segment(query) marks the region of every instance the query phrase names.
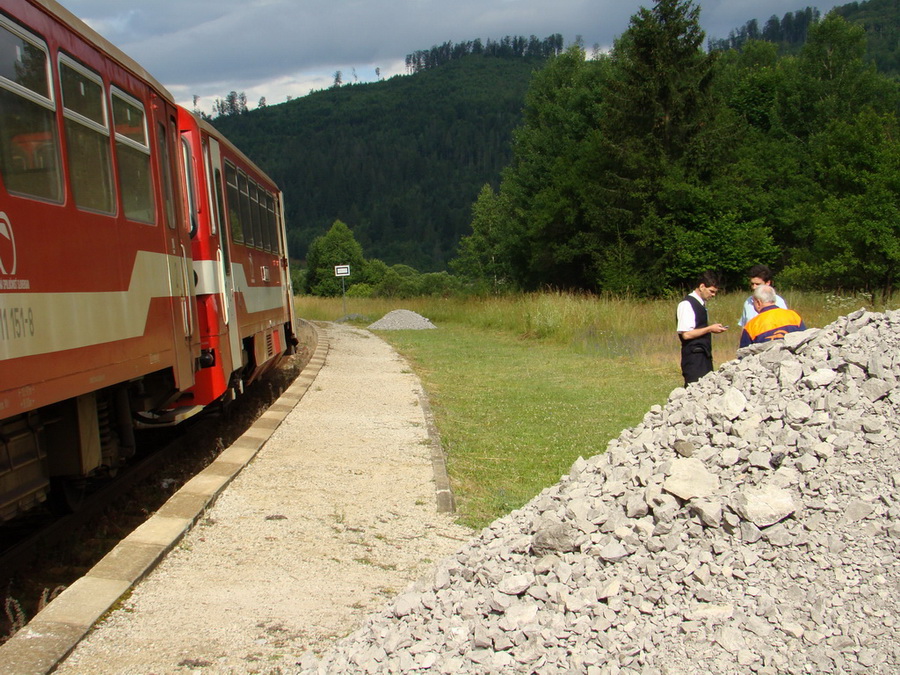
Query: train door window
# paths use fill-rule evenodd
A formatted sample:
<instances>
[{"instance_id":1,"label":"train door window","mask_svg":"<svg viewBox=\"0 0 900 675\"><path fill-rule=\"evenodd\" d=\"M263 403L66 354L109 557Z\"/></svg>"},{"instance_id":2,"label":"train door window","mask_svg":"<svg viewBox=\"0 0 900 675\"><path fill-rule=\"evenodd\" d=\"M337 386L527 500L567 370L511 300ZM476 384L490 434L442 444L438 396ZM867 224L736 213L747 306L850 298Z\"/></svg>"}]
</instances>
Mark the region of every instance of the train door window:
<instances>
[{"instance_id":1,"label":"train door window","mask_svg":"<svg viewBox=\"0 0 900 675\"><path fill-rule=\"evenodd\" d=\"M255 242L253 228L252 224L253 220L251 213L251 206L249 190L249 182L247 177L242 171L238 171L238 184L240 193L241 221L245 225L244 236L244 240L247 245L253 246Z\"/></svg>"},{"instance_id":2,"label":"train door window","mask_svg":"<svg viewBox=\"0 0 900 675\"><path fill-rule=\"evenodd\" d=\"M198 206L196 197L195 180L195 173L193 163L193 155L188 138L181 137L183 169L186 184L185 191L186 206L190 223L190 234L192 238L196 235L198 227Z\"/></svg>"},{"instance_id":3,"label":"train door window","mask_svg":"<svg viewBox=\"0 0 900 675\"><path fill-rule=\"evenodd\" d=\"M110 214L114 213L115 207L111 165L110 134L107 119L104 86L100 76L65 55L61 55L59 64L63 111L68 152L68 167L75 203L80 208Z\"/></svg>"},{"instance_id":4,"label":"train door window","mask_svg":"<svg viewBox=\"0 0 900 675\"><path fill-rule=\"evenodd\" d=\"M165 205L165 218L167 226L171 229L175 229L176 217L175 211L173 183L174 177L172 169L167 139L167 131L165 125L159 122L157 132L157 141L159 148L159 152L161 171L163 182L163 197Z\"/></svg>"},{"instance_id":5,"label":"train door window","mask_svg":"<svg viewBox=\"0 0 900 675\"><path fill-rule=\"evenodd\" d=\"M233 241L237 243L243 243L244 239L240 211L240 198L237 174L236 168L226 161L225 170L228 212L228 222L230 226Z\"/></svg>"},{"instance_id":6,"label":"train door window","mask_svg":"<svg viewBox=\"0 0 900 675\"><path fill-rule=\"evenodd\" d=\"M263 241L259 207L259 191L256 183L252 181L248 181L249 186L251 218L252 219L254 240L256 247L263 248Z\"/></svg>"},{"instance_id":7,"label":"train door window","mask_svg":"<svg viewBox=\"0 0 900 675\"><path fill-rule=\"evenodd\" d=\"M218 179L218 171L214 174L210 153L209 143L204 139L202 145L203 160L205 168L205 175L207 179L206 189L208 200L207 206L210 214L210 234L214 236L218 233L219 229L220 211L215 200L214 191L212 184L214 176Z\"/></svg>"},{"instance_id":8,"label":"train door window","mask_svg":"<svg viewBox=\"0 0 900 675\"><path fill-rule=\"evenodd\" d=\"M179 162L179 141L178 124L175 116L170 116L167 131L167 142L169 165L173 195L182 194L181 189L180 172L178 164ZM175 223L189 224L186 220L182 220L182 201L177 199L173 199L172 204L172 209L175 215Z\"/></svg>"},{"instance_id":9,"label":"train door window","mask_svg":"<svg viewBox=\"0 0 900 675\"><path fill-rule=\"evenodd\" d=\"M279 256L287 256L287 243L284 238L284 219L281 210L284 201L282 201L282 194L278 193L272 197L273 215L275 219L275 237L278 242L277 247L277 252Z\"/></svg>"},{"instance_id":10,"label":"train door window","mask_svg":"<svg viewBox=\"0 0 900 675\"><path fill-rule=\"evenodd\" d=\"M222 186L222 173L218 166L213 171L214 180L215 200L218 212L220 215L225 213ZM226 239L227 233L224 228L225 221L221 219L222 245L223 257L225 265L225 275L231 275L230 254L230 248Z\"/></svg>"},{"instance_id":11,"label":"train door window","mask_svg":"<svg viewBox=\"0 0 900 675\"><path fill-rule=\"evenodd\" d=\"M59 145L55 121L56 108L52 91L50 62L46 43L0 15L0 176L8 192L58 202L62 202L62 181Z\"/></svg>"},{"instance_id":12,"label":"train door window","mask_svg":"<svg viewBox=\"0 0 900 675\"><path fill-rule=\"evenodd\" d=\"M112 97L113 123L115 134L118 176L124 215L130 220L151 224L155 222L155 206L153 197L150 164L150 153L146 117L142 103L121 91L113 88Z\"/></svg>"}]
</instances>

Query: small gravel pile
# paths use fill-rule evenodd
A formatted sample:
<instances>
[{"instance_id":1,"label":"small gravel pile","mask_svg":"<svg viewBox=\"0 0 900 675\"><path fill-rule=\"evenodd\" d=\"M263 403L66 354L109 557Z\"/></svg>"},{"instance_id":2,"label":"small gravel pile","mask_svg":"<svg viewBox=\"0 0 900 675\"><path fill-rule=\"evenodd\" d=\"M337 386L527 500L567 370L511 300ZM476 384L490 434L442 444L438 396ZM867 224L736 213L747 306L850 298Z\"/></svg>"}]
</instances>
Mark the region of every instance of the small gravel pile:
<instances>
[{"instance_id":1,"label":"small gravel pile","mask_svg":"<svg viewBox=\"0 0 900 675\"><path fill-rule=\"evenodd\" d=\"M366 327L371 330L411 330L434 329L437 328L431 321L415 312L408 310L401 309L391 311L382 318Z\"/></svg>"},{"instance_id":2,"label":"small gravel pile","mask_svg":"<svg viewBox=\"0 0 900 675\"><path fill-rule=\"evenodd\" d=\"M822 329L789 334L785 340L751 348L689 388L674 390L665 407L653 406L641 423L610 442L606 453L577 461L566 476L518 510L495 522L453 556L438 563L434 575L415 584L319 660L309 652L299 660L303 673L586 673L590 674L797 673L900 673L900 559L900 457L900 311L876 314L861 310Z\"/></svg>"}]
</instances>

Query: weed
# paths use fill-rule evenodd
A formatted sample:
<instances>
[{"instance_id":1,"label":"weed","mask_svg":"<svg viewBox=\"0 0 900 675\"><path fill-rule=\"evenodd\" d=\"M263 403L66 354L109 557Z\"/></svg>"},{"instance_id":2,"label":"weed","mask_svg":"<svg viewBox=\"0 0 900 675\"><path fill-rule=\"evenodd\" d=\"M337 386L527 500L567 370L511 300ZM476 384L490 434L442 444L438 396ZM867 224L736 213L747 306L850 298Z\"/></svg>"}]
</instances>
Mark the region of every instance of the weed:
<instances>
[{"instance_id":1,"label":"weed","mask_svg":"<svg viewBox=\"0 0 900 675\"><path fill-rule=\"evenodd\" d=\"M8 635L4 638L10 637L23 627L27 623L25 614L20 603L15 599L8 595L5 599L5 612L10 628Z\"/></svg>"},{"instance_id":2,"label":"weed","mask_svg":"<svg viewBox=\"0 0 900 675\"><path fill-rule=\"evenodd\" d=\"M396 565L389 563L381 563L367 556L353 559L359 564L374 567L388 571L394 571L398 568Z\"/></svg>"},{"instance_id":3,"label":"weed","mask_svg":"<svg viewBox=\"0 0 900 675\"><path fill-rule=\"evenodd\" d=\"M66 586L62 585L58 585L52 589L46 588L42 591L40 600L38 606L38 610L39 612L61 593L65 590Z\"/></svg>"},{"instance_id":4,"label":"weed","mask_svg":"<svg viewBox=\"0 0 900 675\"><path fill-rule=\"evenodd\" d=\"M186 667L194 669L208 667L213 665L212 662L202 659L184 659L177 664L181 667Z\"/></svg>"}]
</instances>

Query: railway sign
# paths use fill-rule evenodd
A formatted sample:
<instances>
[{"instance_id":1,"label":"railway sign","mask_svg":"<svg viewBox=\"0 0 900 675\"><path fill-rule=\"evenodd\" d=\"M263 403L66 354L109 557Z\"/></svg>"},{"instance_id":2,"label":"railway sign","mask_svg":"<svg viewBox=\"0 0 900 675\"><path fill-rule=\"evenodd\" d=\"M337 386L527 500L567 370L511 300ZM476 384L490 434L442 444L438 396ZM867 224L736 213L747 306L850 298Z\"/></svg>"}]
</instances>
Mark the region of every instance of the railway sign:
<instances>
[{"instance_id":1,"label":"railway sign","mask_svg":"<svg viewBox=\"0 0 900 675\"><path fill-rule=\"evenodd\" d=\"M350 265L338 265L334 267L334 272L336 277L345 277L350 276Z\"/></svg>"}]
</instances>

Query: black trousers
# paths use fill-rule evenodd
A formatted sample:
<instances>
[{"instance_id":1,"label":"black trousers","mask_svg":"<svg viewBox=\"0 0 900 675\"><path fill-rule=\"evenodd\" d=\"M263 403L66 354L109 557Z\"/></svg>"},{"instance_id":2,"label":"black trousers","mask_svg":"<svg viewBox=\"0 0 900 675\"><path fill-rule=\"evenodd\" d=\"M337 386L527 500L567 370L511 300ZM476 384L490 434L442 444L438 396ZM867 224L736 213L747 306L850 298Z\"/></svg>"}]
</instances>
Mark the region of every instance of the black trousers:
<instances>
[{"instance_id":1,"label":"black trousers","mask_svg":"<svg viewBox=\"0 0 900 675\"><path fill-rule=\"evenodd\" d=\"M682 349L681 360L681 366L682 374L684 378L685 386L700 379L702 377L713 370L713 363L711 353L709 352L700 345L694 345Z\"/></svg>"}]
</instances>

